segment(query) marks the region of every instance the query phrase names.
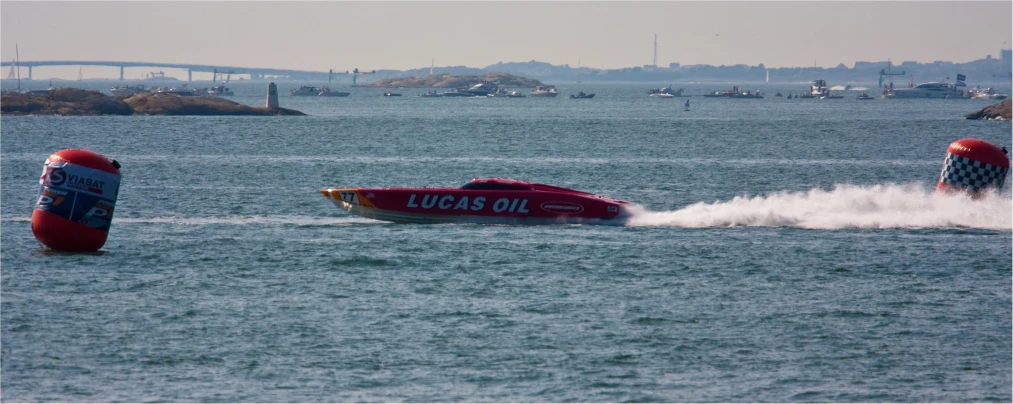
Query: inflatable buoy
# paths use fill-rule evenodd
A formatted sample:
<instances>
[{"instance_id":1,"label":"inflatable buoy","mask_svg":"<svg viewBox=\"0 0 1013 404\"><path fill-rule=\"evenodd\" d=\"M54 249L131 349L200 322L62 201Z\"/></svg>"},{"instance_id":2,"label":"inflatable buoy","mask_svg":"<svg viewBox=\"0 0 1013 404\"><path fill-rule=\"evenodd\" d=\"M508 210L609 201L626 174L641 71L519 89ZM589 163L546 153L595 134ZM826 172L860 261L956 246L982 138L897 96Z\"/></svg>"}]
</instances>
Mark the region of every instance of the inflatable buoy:
<instances>
[{"instance_id":1,"label":"inflatable buoy","mask_svg":"<svg viewBox=\"0 0 1013 404\"><path fill-rule=\"evenodd\" d=\"M45 246L54 250L71 251L95 251L103 246L107 238L113 214L120 181L119 164L97 153L82 149L66 149L52 154L46 161L40 181L41 186L32 217L31 227L36 239Z\"/></svg>"},{"instance_id":2,"label":"inflatable buoy","mask_svg":"<svg viewBox=\"0 0 1013 404\"><path fill-rule=\"evenodd\" d=\"M956 141L949 145L937 187L937 192L969 192L975 197L980 197L983 191L990 188L1001 189L1010 168L1010 161L1005 150L985 141L971 138L967 138Z\"/></svg>"}]
</instances>

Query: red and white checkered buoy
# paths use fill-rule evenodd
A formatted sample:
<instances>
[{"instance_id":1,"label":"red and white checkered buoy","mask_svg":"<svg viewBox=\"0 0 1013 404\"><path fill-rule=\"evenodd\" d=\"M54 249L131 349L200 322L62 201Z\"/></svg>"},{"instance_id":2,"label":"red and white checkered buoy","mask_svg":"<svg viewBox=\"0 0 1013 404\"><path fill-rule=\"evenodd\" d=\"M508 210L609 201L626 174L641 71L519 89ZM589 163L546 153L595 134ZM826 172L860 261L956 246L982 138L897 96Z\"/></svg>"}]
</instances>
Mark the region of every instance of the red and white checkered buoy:
<instances>
[{"instance_id":1,"label":"red and white checkered buoy","mask_svg":"<svg viewBox=\"0 0 1013 404\"><path fill-rule=\"evenodd\" d=\"M1001 148L983 140L968 138L955 141L949 145L937 187L937 192L968 192L974 197L981 197L984 191L991 188L1001 189L1010 170L1010 161L1005 148Z\"/></svg>"}]
</instances>

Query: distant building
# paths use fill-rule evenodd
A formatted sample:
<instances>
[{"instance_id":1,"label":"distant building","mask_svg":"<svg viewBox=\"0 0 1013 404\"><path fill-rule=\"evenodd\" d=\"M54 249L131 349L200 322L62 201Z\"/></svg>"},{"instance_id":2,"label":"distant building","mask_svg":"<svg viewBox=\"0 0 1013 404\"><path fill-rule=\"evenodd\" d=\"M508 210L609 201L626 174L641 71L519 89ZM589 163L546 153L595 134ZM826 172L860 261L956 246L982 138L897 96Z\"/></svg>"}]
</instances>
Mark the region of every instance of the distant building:
<instances>
[{"instance_id":1,"label":"distant building","mask_svg":"<svg viewBox=\"0 0 1013 404\"><path fill-rule=\"evenodd\" d=\"M1000 53L1001 57L1001 58L1004 62L1009 63L1013 62L1013 49L1002 49Z\"/></svg>"},{"instance_id":2,"label":"distant building","mask_svg":"<svg viewBox=\"0 0 1013 404\"><path fill-rule=\"evenodd\" d=\"M680 63L676 63L674 62L669 64L669 69L677 69L680 67Z\"/></svg>"}]
</instances>

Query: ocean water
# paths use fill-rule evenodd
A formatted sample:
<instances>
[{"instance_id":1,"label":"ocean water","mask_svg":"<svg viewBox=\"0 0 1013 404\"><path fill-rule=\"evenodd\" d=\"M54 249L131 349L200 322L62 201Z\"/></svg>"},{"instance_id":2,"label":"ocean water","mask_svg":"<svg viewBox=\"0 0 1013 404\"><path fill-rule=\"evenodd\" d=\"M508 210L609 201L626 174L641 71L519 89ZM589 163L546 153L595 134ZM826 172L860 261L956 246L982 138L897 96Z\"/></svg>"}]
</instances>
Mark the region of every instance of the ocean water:
<instances>
[{"instance_id":1,"label":"ocean water","mask_svg":"<svg viewBox=\"0 0 1013 404\"><path fill-rule=\"evenodd\" d=\"M382 97L382 89L355 88L347 99L288 98L289 83L281 83L281 105L309 113L308 117L5 117L0 122L0 266L0 397L5 401L252 401L309 402L358 401L699 401L1011 401L1011 284L1013 213L1009 188L978 201L933 193L948 143L970 136L1010 147L1011 123L963 120L963 116L990 103L976 100L855 100L853 91L843 100L738 100L701 98L659 100L646 97L645 90L666 84L565 84L558 99L431 99L415 97L424 90L402 89L403 97ZM511 177L579 189L637 202L641 209L624 225L513 226L392 224L349 216L318 194L319 188L342 186L459 186L474 177ZM74 147L91 149L121 161L122 182L109 240L98 254L59 254L40 248L29 228L43 162L51 152ZM238 102L263 104L263 83L237 83ZM690 95L730 88L732 84L686 85ZM773 86L764 92L801 92L806 84ZM593 101L563 98L579 90L597 93Z\"/></svg>"}]
</instances>

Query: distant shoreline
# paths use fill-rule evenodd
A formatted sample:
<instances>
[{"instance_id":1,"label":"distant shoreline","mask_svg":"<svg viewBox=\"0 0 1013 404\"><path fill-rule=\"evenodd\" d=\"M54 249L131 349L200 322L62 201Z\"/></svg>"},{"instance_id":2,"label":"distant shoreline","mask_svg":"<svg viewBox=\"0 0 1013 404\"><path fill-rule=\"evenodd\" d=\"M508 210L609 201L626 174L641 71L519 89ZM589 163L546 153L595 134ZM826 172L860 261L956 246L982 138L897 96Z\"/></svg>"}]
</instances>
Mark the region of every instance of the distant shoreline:
<instances>
[{"instance_id":1,"label":"distant shoreline","mask_svg":"<svg viewBox=\"0 0 1013 404\"><path fill-rule=\"evenodd\" d=\"M441 74L391 78L378 80L364 87L399 88L450 88L469 87L481 83L485 83L503 87L518 87L531 88L544 85L541 81L499 72L491 72L483 75L463 75Z\"/></svg>"},{"instance_id":2,"label":"distant shoreline","mask_svg":"<svg viewBox=\"0 0 1013 404\"><path fill-rule=\"evenodd\" d=\"M609 69L585 67L572 67L568 64L556 65L538 61L499 63L484 67L444 66L409 69L377 69L368 76L359 76L359 80L415 77L429 75L431 71L436 74L463 75L483 75L490 72L499 72L549 82L581 81L586 82L691 82L710 81L728 83L764 82L768 71L771 83L789 83L822 79L835 83L878 82L881 69L900 74L883 78L894 82L906 84L913 76L918 83L944 80L957 74L967 75L967 84L1007 84L1011 79L1010 50L1005 50L1000 58L988 58L959 63L940 61L925 63L906 61L892 64L888 61L855 61L850 68L843 64L832 67L768 67L763 64L753 65L740 64L736 65L682 65L677 63L655 66L637 66ZM285 73L262 76L245 73L232 75L232 81L278 81L352 83L350 75L333 76L324 71L313 71L244 67L237 70L277 70ZM74 81L70 79L48 78L31 81ZM194 75L210 76L211 72L197 70ZM187 81L169 75L165 81ZM126 81L160 81L140 78ZM5 70L10 62L2 62ZM199 78L193 81L211 81ZM23 63L47 63L36 61ZM89 78L83 81L97 80Z\"/></svg>"}]
</instances>

